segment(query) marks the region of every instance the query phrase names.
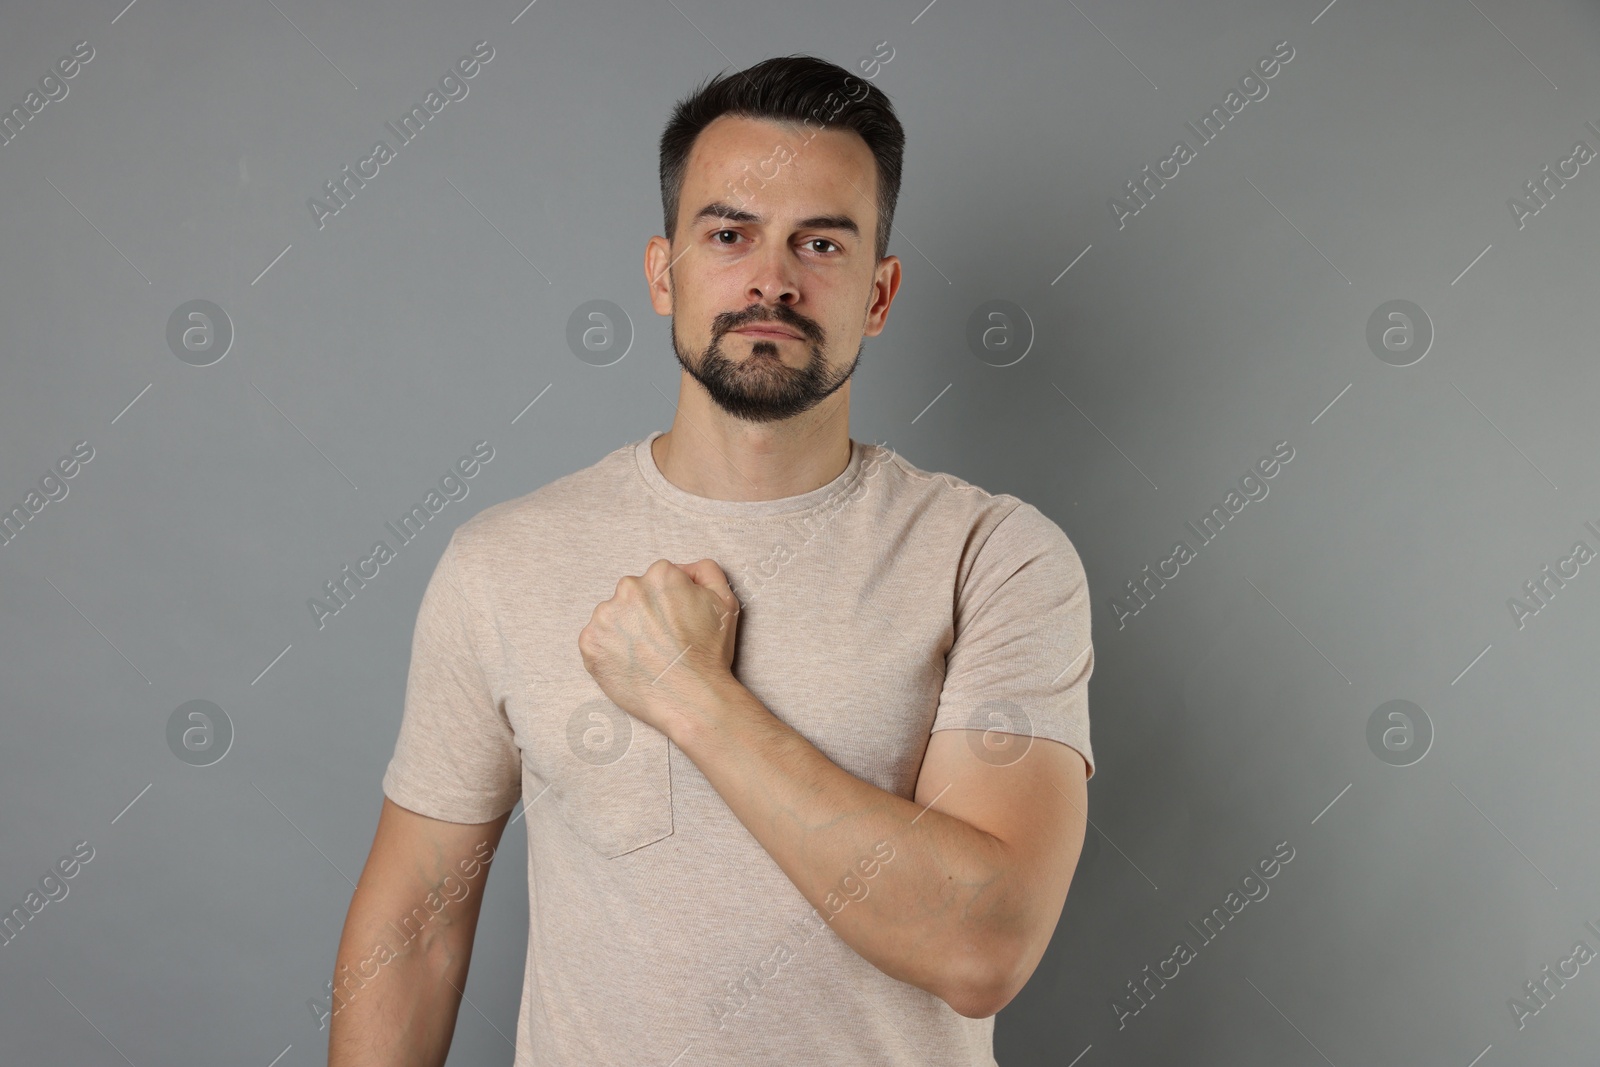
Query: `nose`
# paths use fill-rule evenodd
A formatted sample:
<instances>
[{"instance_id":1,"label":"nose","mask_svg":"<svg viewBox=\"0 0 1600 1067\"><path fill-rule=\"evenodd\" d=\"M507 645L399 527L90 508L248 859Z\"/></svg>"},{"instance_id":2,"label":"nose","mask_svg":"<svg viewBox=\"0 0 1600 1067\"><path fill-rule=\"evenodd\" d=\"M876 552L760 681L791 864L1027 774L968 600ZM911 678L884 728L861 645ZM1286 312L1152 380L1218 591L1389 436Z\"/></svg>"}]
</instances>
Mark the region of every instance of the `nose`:
<instances>
[{"instance_id":1,"label":"nose","mask_svg":"<svg viewBox=\"0 0 1600 1067\"><path fill-rule=\"evenodd\" d=\"M798 300L799 296L793 273L793 264L787 249L780 246L773 246L752 260L756 272L750 282L746 296L752 302L759 302L768 305L779 302L791 306Z\"/></svg>"}]
</instances>

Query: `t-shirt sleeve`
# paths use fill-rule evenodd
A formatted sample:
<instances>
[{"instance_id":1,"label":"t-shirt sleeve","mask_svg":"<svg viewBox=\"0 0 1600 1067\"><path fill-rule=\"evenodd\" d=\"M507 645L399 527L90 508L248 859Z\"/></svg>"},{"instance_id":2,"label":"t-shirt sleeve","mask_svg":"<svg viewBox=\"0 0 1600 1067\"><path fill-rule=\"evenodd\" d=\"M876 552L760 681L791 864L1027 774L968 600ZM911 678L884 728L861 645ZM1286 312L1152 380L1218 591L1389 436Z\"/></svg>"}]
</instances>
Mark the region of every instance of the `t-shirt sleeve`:
<instances>
[{"instance_id":1,"label":"t-shirt sleeve","mask_svg":"<svg viewBox=\"0 0 1600 1067\"><path fill-rule=\"evenodd\" d=\"M416 619L401 724L393 755L381 782L385 795L400 806L433 818L460 823L490 822L511 809L521 793L521 758L511 726L493 692L480 657L481 649L493 647L485 636L494 626L459 574L457 532L451 538L426 587Z\"/></svg>"},{"instance_id":2,"label":"t-shirt sleeve","mask_svg":"<svg viewBox=\"0 0 1600 1067\"><path fill-rule=\"evenodd\" d=\"M1069 745L1083 756L1090 779L1094 772L1088 709L1088 685L1094 662L1089 591L1081 560L1064 531L1035 507L1023 502L998 523L980 549L957 598L954 640L946 658L946 675L932 729L981 729L1048 739Z\"/></svg>"}]
</instances>

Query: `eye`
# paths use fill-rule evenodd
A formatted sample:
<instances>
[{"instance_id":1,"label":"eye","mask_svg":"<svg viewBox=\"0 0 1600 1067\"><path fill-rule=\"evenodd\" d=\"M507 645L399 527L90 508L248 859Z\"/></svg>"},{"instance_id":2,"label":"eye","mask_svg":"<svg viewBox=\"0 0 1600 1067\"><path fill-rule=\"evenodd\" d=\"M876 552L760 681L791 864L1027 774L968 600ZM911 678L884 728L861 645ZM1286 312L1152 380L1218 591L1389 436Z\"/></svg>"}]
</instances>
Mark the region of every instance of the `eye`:
<instances>
[{"instance_id":1,"label":"eye","mask_svg":"<svg viewBox=\"0 0 1600 1067\"><path fill-rule=\"evenodd\" d=\"M837 244L828 239L822 238L815 238L806 243L810 244L823 243L836 250L840 247Z\"/></svg>"},{"instance_id":2,"label":"eye","mask_svg":"<svg viewBox=\"0 0 1600 1067\"><path fill-rule=\"evenodd\" d=\"M712 234L712 239L718 243L728 243L715 240L724 234L733 234L736 238L738 235L734 231L725 229L716 232Z\"/></svg>"}]
</instances>

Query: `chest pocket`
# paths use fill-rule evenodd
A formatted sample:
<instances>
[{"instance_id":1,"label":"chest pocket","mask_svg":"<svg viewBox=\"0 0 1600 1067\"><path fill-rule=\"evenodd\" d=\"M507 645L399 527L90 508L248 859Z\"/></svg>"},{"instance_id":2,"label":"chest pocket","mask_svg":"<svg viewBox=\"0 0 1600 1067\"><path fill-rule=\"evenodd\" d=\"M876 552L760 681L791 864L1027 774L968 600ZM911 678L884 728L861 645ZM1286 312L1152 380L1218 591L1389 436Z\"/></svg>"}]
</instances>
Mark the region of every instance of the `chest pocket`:
<instances>
[{"instance_id":1,"label":"chest pocket","mask_svg":"<svg viewBox=\"0 0 1600 1067\"><path fill-rule=\"evenodd\" d=\"M524 719L523 761L548 792L540 803L552 803L566 826L600 856L611 860L658 841L673 833L673 823L669 744L667 736L615 705L591 678L577 682L544 687Z\"/></svg>"}]
</instances>

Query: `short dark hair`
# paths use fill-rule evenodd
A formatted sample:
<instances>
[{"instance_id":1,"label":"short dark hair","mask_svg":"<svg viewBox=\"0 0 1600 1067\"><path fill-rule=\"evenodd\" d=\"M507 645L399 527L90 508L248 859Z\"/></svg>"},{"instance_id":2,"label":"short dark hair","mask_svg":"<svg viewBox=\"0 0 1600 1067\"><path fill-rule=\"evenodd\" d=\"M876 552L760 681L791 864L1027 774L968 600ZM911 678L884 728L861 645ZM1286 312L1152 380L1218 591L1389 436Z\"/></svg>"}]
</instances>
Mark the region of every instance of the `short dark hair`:
<instances>
[{"instance_id":1,"label":"short dark hair","mask_svg":"<svg viewBox=\"0 0 1600 1067\"><path fill-rule=\"evenodd\" d=\"M875 86L832 63L810 55L772 57L742 71L713 77L676 105L661 137L659 170L666 236L674 240L683 181L690 152L701 130L723 114L793 123L809 122L820 128L853 129L867 144L876 160L878 221L875 252L879 260L885 257L900 185L905 135L888 97Z\"/></svg>"}]
</instances>

